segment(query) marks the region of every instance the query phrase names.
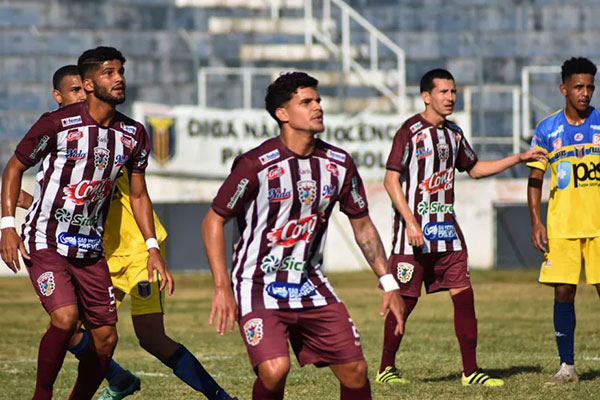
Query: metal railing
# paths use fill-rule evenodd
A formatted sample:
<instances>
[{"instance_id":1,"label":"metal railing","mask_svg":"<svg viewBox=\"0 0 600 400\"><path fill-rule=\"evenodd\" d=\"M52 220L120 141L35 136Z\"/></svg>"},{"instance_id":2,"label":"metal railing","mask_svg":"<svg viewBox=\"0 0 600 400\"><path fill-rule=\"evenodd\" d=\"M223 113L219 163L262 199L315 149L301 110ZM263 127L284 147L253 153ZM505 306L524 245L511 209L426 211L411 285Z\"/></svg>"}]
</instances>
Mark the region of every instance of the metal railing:
<instances>
[{"instance_id":1,"label":"metal railing","mask_svg":"<svg viewBox=\"0 0 600 400\"><path fill-rule=\"evenodd\" d=\"M552 108L543 101L532 95L530 83L531 83L531 74L550 74L555 75L561 73L561 67L556 65L552 66L544 66L534 65L524 67L521 72L522 96L522 111L520 137L527 138L531 136L535 127L536 126L531 126L532 105L547 115L552 111Z\"/></svg>"}]
</instances>

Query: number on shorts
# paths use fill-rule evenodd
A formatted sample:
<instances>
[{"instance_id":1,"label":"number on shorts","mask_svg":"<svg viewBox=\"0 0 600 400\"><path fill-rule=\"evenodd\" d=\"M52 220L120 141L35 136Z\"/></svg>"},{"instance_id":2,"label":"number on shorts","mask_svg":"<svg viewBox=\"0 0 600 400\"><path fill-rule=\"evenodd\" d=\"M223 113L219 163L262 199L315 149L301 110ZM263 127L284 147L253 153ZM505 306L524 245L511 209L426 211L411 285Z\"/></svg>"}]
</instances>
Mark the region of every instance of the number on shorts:
<instances>
[{"instance_id":1,"label":"number on shorts","mask_svg":"<svg viewBox=\"0 0 600 400\"><path fill-rule=\"evenodd\" d=\"M109 286L108 289L110 300L111 298L110 305L114 305L116 302L116 300L114 292L114 288L113 286Z\"/></svg>"},{"instance_id":2,"label":"number on shorts","mask_svg":"<svg viewBox=\"0 0 600 400\"><path fill-rule=\"evenodd\" d=\"M352 319L350 318L348 318L349 321L352 327L353 334L356 339L360 339L360 337L357 329L354 324Z\"/></svg>"}]
</instances>

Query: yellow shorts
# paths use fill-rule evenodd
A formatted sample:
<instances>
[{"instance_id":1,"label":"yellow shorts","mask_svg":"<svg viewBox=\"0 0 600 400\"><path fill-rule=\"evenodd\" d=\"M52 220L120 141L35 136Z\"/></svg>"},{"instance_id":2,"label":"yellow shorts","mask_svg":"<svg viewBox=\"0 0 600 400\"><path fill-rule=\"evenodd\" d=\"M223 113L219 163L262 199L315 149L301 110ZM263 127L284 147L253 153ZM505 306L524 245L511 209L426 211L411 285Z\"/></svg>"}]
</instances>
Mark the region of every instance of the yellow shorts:
<instances>
[{"instance_id":1,"label":"yellow shorts","mask_svg":"<svg viewBox=\"0 0 600 400\"><path fill-rule=\"evenodd\" d=\"M136 253L136 254L120 256L112 256L107 259L111 278L115 290L116 304L118 309L127 293L131 296L131 315L142 315L158 313L164 313L165 301L164 291L159 290L161 279L156 271L153 283L148 282L147 266L148 256L147 252ZM160 251L164 258L163 246Z\"/></svg>"},{"instance_id":2,"label":"yellow shorts","mask_svg":"<svg viewBox=\"0 0 600 400\"><path fill-rule=\"evenodd\" d=\"M554 238L548 240L547 250L540 271L538 282L547 284L559 283L577 285L579 282L583 261L585 261L586 284L600 284L600 237L593 238L561 239Z\"/></svg>"}]
</instances>

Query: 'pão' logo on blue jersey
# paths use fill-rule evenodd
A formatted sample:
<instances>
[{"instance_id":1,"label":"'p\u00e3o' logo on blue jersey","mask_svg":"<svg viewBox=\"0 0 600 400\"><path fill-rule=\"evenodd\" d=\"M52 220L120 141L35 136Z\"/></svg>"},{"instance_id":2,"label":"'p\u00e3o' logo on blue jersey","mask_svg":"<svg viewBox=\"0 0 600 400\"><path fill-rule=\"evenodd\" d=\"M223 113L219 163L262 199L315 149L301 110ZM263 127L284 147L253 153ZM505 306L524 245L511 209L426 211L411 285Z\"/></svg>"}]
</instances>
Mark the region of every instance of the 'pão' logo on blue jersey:
<instances>
[{"instance_id":1,"label":"'p\u00e3o' logo on blue jersey","mask_svg":"<svg viewBox=\"0 0 600 400\"><path fill-rule=\"evenodd\" d=\"M58 235L58 243L71 247L75 247L84 250L98 251L98 252L102 251L102 240L100 236L91 236L80 234L72 234L67 232L63 232Z\"/></svg>"},{"instance_id":2,"label":"'p\u00e3o' logo on blue jersey","mask_svg":"<svg viewBox=\"0 0 600 400\"><path fill-rule=\"evenodd\" d=\"M570 182L571 176L571 163L568 161L562 161L558 163L556 168L557 172L556 187L561 190L567 188Z\"/></svg>"},{"instance_id":3,"label":"'p\u00e3o' logo on blue jersey","mask_svg":"<svg viewBox=\"0 0 600 400\"><path fill-rule=\"evenodd\" d=\"M316 290L316 286L308 280L304 280L302 284L291 283L285 282L271 282L266 288L267 293L272 297L277 299L296 298L311 296Z\"/></svg>"},{"instance_id":4,"label":"'p\u00e3o' logo on blue jersey","mask_svg":"<svg viewBox=\"0 0 600 400\"><path fill-rule=\"evenodd\" d=\"M453 240L457 239L457 234L453 222L431 222L426 224L423 230L423 233L426 239L430 241L440 241Z\"/></svg>"}]
</instances>

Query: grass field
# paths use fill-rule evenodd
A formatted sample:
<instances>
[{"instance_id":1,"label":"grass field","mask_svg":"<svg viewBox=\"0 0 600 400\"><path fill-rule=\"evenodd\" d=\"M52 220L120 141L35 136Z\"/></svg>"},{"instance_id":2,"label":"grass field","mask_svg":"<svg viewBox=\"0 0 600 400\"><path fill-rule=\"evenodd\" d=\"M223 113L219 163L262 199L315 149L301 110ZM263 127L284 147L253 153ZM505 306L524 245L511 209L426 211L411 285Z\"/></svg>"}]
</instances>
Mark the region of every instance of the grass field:
<instances>
[{"instance_id":1,"label":"grass field","mask_svg":"<svg viewBox=\"0 0 600 400\"><path fill-rule=\"evenodd\" d=\"M400 351L397 363L412 384L402 386L385 386L372 384L374 399L589 399L600 398L600 308L594 288L581 285L576 302L577 315L576 356L581 383L548 389L542 384L558 367L552 324L552 289L535 283L537 270L472 272L479 327L478 361L482 368L506 380L504 388L463 388L459 381L461 366L457 342L454 333L451 301L446 293L424 296L411 316ZM254 377L238 330L219 338L207 323L212 292L210 276L206 274L176 275L177 289L174 297L169 299L166 319L167 333L173 338L185 344L228 391L241 399L250 399ZM0 278L0 304L4 314L0 340L0 399L31 399L35 379L37 347L47 323L47 316L35 298L28 278ZM127 399L175 399L202 398L171 374L169 369L138 347L129 316L129 302L120 309L119 340L115 360L142 377L142 391ZM367 272L330 274L331 280L347 306L359 330L372 382L378 366L382 339L382 320L378 315L381 296L375 286L376 278ZM330 371L309 366L301 369L293 362L286 389L286 399L338 399L339 387ZM55 387L55 399L66 399L75 378L77 365L72 355L68 355Z\"/></svg>"}]
</instances>

